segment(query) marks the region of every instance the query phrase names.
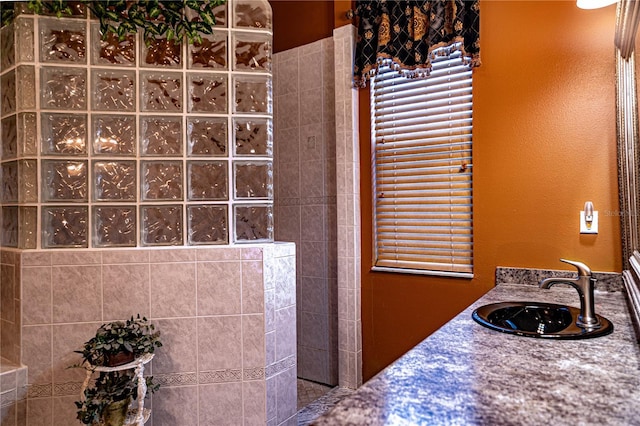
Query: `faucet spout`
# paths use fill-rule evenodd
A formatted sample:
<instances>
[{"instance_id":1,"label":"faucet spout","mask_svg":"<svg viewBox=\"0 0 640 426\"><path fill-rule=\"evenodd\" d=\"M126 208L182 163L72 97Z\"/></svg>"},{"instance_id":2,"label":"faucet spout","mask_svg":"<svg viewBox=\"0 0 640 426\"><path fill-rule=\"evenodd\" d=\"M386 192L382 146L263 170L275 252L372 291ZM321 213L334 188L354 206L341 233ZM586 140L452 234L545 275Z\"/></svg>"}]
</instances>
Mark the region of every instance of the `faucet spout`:
<instances>
[{"instance_id":1,"label":"faucet spout","mask_svg":"<svg viewBox=\"0 0 640 426\"><path fill-rule=\"evenodd\" d=\"M570 261L563 259L559 260L574 265L578 270L578 278L547 278L542 280L539 285L541 289L548 289L557 284L568 284L577 290L580 298L580 314L575 324L581 327L590 329L599 328L601 325L599 320L595 313L594 296L594 290L596 279L592 277L591 270L587 266L580 262Z\"/></svg>"}]
</instances>

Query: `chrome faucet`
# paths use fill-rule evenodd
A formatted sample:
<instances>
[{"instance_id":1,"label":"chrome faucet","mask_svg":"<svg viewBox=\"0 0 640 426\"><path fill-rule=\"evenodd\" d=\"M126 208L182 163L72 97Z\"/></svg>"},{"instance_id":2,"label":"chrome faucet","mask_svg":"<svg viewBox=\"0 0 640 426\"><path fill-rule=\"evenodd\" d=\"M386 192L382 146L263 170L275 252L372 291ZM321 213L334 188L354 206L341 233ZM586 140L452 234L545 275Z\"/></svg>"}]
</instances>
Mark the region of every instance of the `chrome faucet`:
<instances>
[{"instance_id":1,"label":"chrome faucet","mask_svg":"<svg viewBox=\"0 0 640 426\"><path fill-rule=\"evenodd\" d=\"M594 300L594 288L596 279L592 277L592 273L589 267L580 262L561 259L561 261L575 266L578 270L578 278L547 278L541 281L539 285L541 289L548 289L555 284L569 284L577 290L580 298L580 313L575 324L581 327L591 329L600 328L601 324L595 313Z\"/></svg>"}]
</instances>

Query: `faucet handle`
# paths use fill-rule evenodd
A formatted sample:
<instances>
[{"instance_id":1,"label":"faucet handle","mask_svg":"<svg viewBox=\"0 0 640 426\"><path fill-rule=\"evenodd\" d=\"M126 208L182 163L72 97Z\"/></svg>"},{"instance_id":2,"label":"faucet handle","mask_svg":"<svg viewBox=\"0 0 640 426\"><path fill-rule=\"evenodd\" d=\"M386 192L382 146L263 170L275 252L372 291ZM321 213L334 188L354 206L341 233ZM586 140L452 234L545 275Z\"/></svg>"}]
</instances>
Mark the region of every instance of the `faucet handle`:
<instances>
[{"instance_id":1,"label":"faucet handle","mask_svg":"<svg viewBox=\"0 0 640 426\"><path fill-rule=\"evenodd\" d=\"M559 260L563 262L574 266L578 269L578 275L581 276L587 276L591 277L592 273L589 267L583 263L578 261L574 261L565 259L561 259Z\"/></svg>"}]
</instances>

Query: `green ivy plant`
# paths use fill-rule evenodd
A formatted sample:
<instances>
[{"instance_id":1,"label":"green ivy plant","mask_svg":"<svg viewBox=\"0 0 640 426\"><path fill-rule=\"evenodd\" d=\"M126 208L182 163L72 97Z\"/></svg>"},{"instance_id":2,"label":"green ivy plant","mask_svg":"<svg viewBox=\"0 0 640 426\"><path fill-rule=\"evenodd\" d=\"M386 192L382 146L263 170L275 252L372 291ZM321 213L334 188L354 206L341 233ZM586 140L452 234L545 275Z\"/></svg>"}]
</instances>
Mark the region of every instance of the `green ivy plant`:
<instances>
[{"instance_id":1,"label":"green ivy plant","mask_svg":"<svg viewBox=\"0 0 640 426\"><path fill-rule=\"evenodd\" d=\"M58 17L72 16L78 6L86 6L99 21L102 35L106 38L109 33L116 34L120 40L124 40L128 34L142 32L144 39L147 44L151 43L154 38L164 38L181 42L185 37L190 44L202 43L202 34L212 34L215 23L215 8L225 3L226 0L82 0L75 1L59 0L28 0L27 5L33 13L40 14L54 15ZM6 3L2 9L2 24L4 25L12 19L15 14L15 2L1 2Z\"/></svg>"},{"instance_id":2,"label":"green ivy plant","mask_svg":"<svg viewBox=\"0 0 640 426\"><path fill-rule=\"evenodd\" d=\"M95 335L83 344L82 349L74 352L82 354L82 363L71 365L70 369L80 367L93 368L85 364L88 363L92 366L114 366L108 364L109 358L123 352L131 354L135 358L148 354L154 353L157 348L161 347L160 334L146 317L138 315L125 321L115 321L103 324L97 329ZM84 390L84 397L79 401L75 402L77 409L77 417L83 424L94 425L101 424L105 412L111 404L127 400L135 400L138 396L137 392L138 378L133 368L128 370L104 371L100 372L93 385ZM159 384L153 383L153 376L146 376L145 381L148 392L153 393L159 388Z\"/></svg>"},{"instance_id":3,"label":"green ivy plant","mask_svg":"<svg viewBox=\"0 0 640 426\"><path fill-rule=\"evenodd\" d=\"M155 330L154 325L149 322L146 317L142 317L138 314L136 318L132 317L125 321L115 321L101 325L96 332L95 336L83 344L82 350L74 351L82 355L82 360L94 366L105 366L110 356L114 356L120 352L130 352L134 358L150 353L154 353L155 349L162 346L160 339L160 332Z\"/></svg>"}]
</instances>

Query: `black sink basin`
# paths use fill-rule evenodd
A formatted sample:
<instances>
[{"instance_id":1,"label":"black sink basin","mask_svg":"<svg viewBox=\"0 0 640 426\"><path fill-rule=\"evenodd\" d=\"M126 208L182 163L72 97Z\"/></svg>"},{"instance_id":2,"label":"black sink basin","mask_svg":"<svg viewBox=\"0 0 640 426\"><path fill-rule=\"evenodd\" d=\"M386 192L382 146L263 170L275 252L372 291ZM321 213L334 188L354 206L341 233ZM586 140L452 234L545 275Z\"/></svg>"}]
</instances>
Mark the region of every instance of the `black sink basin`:
<instances>
[{"instance_id":1,"label":"black sink basin","mask_svg":"<svg viewBox=\"0 0 640 426\"><path fill-rule=\"evenodd\" d=\"M609 334L613 331L613 324L608 320L600 315L596 315L600 322L600 328L583 328L576 325L576 321L580 312L577 308L556 304L533 302L502 302L482 306L475 310L472 315L473 319L480 324L491 329L506 333L529 337L560 339L578 339L598 337Z\"/></svg>"}]
</instances>

